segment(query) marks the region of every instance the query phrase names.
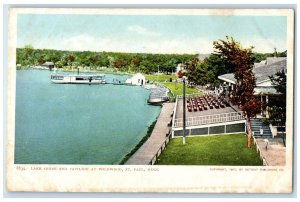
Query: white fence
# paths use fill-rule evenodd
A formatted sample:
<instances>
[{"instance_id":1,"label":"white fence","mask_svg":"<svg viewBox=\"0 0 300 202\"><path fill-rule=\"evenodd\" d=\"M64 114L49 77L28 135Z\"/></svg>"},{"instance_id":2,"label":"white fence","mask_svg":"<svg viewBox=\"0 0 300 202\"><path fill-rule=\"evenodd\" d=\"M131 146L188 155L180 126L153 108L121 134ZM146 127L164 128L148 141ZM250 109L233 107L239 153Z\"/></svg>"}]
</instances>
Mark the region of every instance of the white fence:
<instances>
[{"instance_id":1,"label":"white fence","mask_svg":"<svg viewBox=\"0 0 300 202\"><path fill-rule=\"evenodd\" d=\"M245 119L244 115L242 111L238 111L238 112L225 113L221 114L210 115L194 117L190 117L186 118L186 126L190 126L201 125L218 123L236 121ZM183 127L183 118L176 118L178 119L174 119L174 127Z\"/></svg>"},{"instance_id":2,"label":"white fence","mask_svg":"<svg viewBox=\"0 0 300 202\"><path fill-rule=\"evenodd\" d=\"M186 94L186 98L191 98L200 96L201 97L205 96L201 93L195 93L193 94ZM183 95L177 95L177 99L182 99L183 97Z\"/></svg>"},{"instance_id":3,"label":"white fence","mask_svg":"<svg viewBox=\"0 0 300 202\"><path fill-rule=\"evenodd\" d=\"M266 160L262 154L262 153L259 147L255 137L252 135L252 136L254 143L255 147L256 145L256 150L258 154L259 154L261 159L262 159L263 163L264 166L268 166L268 164Z\"/></svg>"}]
</instances>

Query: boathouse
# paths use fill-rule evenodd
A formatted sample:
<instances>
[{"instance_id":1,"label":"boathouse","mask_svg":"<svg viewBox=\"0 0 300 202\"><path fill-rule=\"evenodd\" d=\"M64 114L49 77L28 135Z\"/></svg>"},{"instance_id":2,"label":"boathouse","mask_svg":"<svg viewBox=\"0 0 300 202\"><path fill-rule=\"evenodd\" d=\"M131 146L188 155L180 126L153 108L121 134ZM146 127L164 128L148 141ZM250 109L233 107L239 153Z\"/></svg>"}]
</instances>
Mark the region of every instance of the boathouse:
<instances>
[{"instance_id":1,"label":"boathouse","mask_svg":"<svg viewBox=\"0 0 300 202\"><path fill-rule=\"evenodd\" d=\"M49 68L51 71L55 66L53 62L45 62L45 63L41 65L41 66Z\"/></svg>"},{"instance_id":2,"label":"boathouse","mask_svg":"<svg viewBox=\"0 0 300 202\"><path fill-rule=\"evenodd\" d=\"M144 85L146 80L144 75L140 73L138 73L134 75L131 79L127 79L125 82L125 84L130 85L140 85L138 86Z\"/></svg>"},{"instance_id":3,"label":"boathouse","mask_svg":"<svg viewBox=\"0 0 300 202\"><path fill-rule=\"evenodd\" d=\"M131 79L132 81L132 85L144 85L145 83L145 76L143 74L139 73L135 74Z\"/></svg>"}]
</instances>

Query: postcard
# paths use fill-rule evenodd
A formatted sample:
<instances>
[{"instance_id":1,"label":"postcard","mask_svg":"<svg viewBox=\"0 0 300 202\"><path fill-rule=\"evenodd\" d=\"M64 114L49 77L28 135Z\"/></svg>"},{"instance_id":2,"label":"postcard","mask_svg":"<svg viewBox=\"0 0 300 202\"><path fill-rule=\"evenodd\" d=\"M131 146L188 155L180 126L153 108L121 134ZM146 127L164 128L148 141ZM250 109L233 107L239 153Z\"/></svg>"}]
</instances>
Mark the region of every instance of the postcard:
<instances>
[{"instance_id":1,"label":"postcard","mask_svg":"<svg viewBox=\"0 0 300 202\"><path fill-rule=\"evenodd\" d=\"M290 9L209 9L89 8L9 8L7 112L6 165L7 191L12 192L118 192L193 193L291 193L293 189L293 118L294 74L294 11Z\"/></svg>"}]
</instances>

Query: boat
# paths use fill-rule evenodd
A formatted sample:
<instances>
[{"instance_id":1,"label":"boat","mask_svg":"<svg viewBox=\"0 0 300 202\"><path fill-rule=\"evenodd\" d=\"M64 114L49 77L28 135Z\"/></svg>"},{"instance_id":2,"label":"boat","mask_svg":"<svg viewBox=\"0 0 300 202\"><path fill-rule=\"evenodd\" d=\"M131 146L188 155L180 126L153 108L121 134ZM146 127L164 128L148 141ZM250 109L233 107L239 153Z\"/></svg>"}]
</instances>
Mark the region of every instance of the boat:
<instances>
[{"instance_id":1,"label":"boat","mask_svg":"<svg viewBox=\"0 0 300 202\"><path fill-rule=\"evenodd\" d=\"M169 101L168 93L169 91L168 89L160 85L154 85L156 86L151 86L151 92L147 101L149 105L161 105L165 102Z\"/></svg>"},{"instance_id":2,"label":"boat","mask_svg":"<svg viewBox=\"0 0 300 202\"><path fill-rule=\"evenodd\" d=\"M126 82L118 78L113 78L113 84L116 85L124 85L125 83Z\"/></svg>"},{"instance_id":3,"label":"boat","mask_svg":"<svg viewBox=\"0 0 300 202\"><path fill-rule=\"evenodd\" d=\"M40 66L34 66L33 69L42 70L49 70L49 68L48 67Z\"/></svg>"},{"instance_id":4,"label":"boat","mask_svg":"<svg viewBox=\"0 0 300 202\"><path fill-rule=\"evenodd\" d=\"M149 97L149 99L147 101L149 105L161 105L165 102L169 101L169 98L166 96L163 96L159 97Z\"/></svg>"},{"instance_id":5,"label":"boat","mask_svg":"<svg viewBox=\"0 0 300 202\"><path fill-rule=\"evenodd\" d=\"M106 83L105 76L106 75L51 75L51 80L53 83L60 84L104 84Z\"/></svg>"}]
</instances>

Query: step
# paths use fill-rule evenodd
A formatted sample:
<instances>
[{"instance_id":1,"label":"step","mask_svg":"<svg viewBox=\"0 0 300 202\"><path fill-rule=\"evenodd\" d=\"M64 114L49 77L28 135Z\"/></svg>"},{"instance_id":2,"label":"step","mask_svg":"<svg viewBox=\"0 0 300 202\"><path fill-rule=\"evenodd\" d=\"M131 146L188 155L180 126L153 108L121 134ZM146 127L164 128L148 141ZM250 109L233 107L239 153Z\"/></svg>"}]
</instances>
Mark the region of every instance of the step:
<instances>
[{"instance_id":1,"label":"step","mask_svg":"<svg viewBox=\"0 0 300 202\"><path fill-rule=\"evenodd\" d=\"M251 119L251 129L253 133L253 136L257 138L273 138L272 133L268 125L266 125L259 119ZM260 129L262 128L263 130L263 135L260 134Z\"/></svg>"},{"instance_id":2,"label":"step","mask_svg":"<svg viewBox=\"0 0 300 202\"><path fill-rule=\"evenodd\" d=\"M260 136L260 132L255 132L254 130L253 134L256 134L254 135L259 134ZM262 133L265 135L272 135L272 133Z\"/></svg>"},{"instance_id":3,"label":"step","mask_svg":"<svg viewBox=\"0 0 300 202\"><path fill-rule=\"evenodd\" d=\"M270 128L263 128L263 131L271 131ZM250 128L258 131L260 131L261 128Z\"/></svg>"},{"instance_id":4,"label":"step","mask_svg":"<svg viewBox=\"0 0 300 202\"><path fill-rule=\"evenodd\" d=\"M271 133L271 130L263 130L263 133ZM251 131L256 132L260 133L260 130L253 130Z\"/></svg>"},{"instance_id":5,"label":"step","mask_svg":"<svg viewBox=\"0 0 300 202\"><path fill-rule=\"evenodd\" d=\"M272 135L272 133L263 133L263 135ZM261 133L257 132L252 133L255 135L261 135L259 134Z\"/></svg>"},{"instance_id":6,"label":"step","mask_svg":"<svg viewBox=\"0 0 300 202\"><path fill-rule=\"evenodd\" d=\"M260 132L260 129L251 128L252 131L256 131ZM269 129L263 129L263 132L271 132L271 130Z\"/></svg>"},{"instance_id":7,"label":"step","mask_svg":"<svg viewBox=\"0 0 300 202\"><path fill-rule=\"evenodd\" d=\"M270 125L266 125L262 123L253 123L255 124L251 123L251 127L252 125L257 126L259 126L257 125L262 126L268 127Z\"/></svg>"},{"instance_id":8,"label":"step","mask_svg":"<svg viewBox=\"0 0 300 202\"><path fill-rule=\"evenodd\" d=\"M259 128L267 129L270 127L268 126L251 126L251 128L258 128L261 129Z\"/></svg>"},{"instance_id":9,"label":"step","mask_svg":"<svg viewBox=\"0 0 300 202\"><path fill-rule=\"evenodd\" d=\"M251 125L265 125L262 123L251 123Z\"/></svg>"},{"instance_id":10,"label":"step","mask_svg":"<svg viewBox=\"0 0 300 202\"><path fill-rule=\"evenodd\" d=\"M249 121L252 123L262 123L262 121Z\"/></svg>"}]
</instances>

